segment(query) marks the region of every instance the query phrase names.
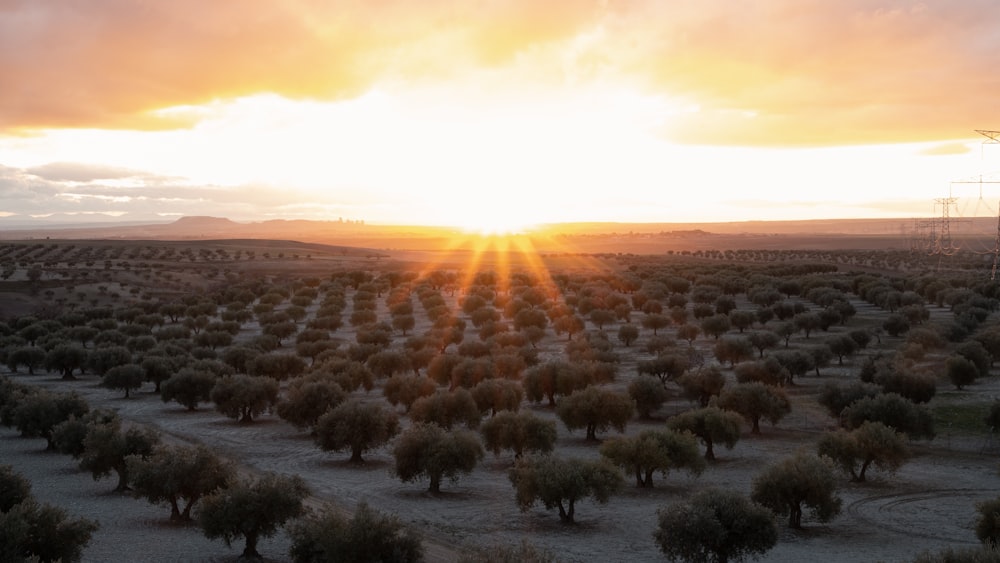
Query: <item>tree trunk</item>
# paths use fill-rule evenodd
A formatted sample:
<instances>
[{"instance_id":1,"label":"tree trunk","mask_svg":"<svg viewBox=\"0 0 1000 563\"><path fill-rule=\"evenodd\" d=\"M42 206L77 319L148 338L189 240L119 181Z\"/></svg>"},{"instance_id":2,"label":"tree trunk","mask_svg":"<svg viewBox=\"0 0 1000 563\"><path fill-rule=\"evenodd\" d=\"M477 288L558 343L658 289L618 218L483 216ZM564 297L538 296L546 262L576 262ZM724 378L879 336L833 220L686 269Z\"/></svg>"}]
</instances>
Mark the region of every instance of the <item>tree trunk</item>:
<instances>
[{"instance_id":1,"label":"tree trunk","mask_svg":"<svg viewBox=\"0 0 1000 563\"><path fill-rule=\"evenodd\" d=\"M257 533L247 533L245 536L245 548L241 556L242 558L252 560L261 560L261 555L257 552L256 547L258 540Z\"/></svg>"},{"instance_id":2,"label":"tree trunk","mask_svg":"<svg viewBox=\"0 0 1000 563\"><path fill-rule=\"evenodd\" d=\"M252 416L251 412L249 408L243 408L241 416L239 422L243 424L249 424L253 422Z\"/></svg>"},{"instance_id":3,"label":"tree trunk","mask_svg":"<svg viewBox=\"0 0 1000 563\"><path fill-rule=\"evenodd\" d=\"M430 477L429 492L436 494L440 493L440 486L441 476L433 473Z\"/></svg>"},{"instance_id":4,"label":"tree trunk","mask_svg":"<svg viewBox=\"0 0 1000 563\"><path fill-rule=\"evenodd\" d=\"M645 486L645 484L640 466L636 464L635 468L636 486L641 488Z\"/></svg>"},{"instance_id":5,"label":"tree trunk","mask_svg":"<svg viewBox=\"0 0 1000 563\"><path fill-rule=\"evenodd\" d=\"M713 441L709 439L703 439L703 443L705 444L706 448L705 456L704 456L706 460L714 461L716 459L715 456L713 446Z\"/></svg>"},{"instance_id":6,"label":"tree trunk","mask_svg":"<svg viewBox=\"0 0 1000 563\"><path fill-rule=\"evenodd\" d=\"M645 476L644 487L652 487L653 482L652 481L653 474L655 470L652 468L646 469Z\"/></svg>"},{"instance_id":7,"label":"tree trunk","mask_svg":"<svg viewBox=\"0 0 1000 563\"><path fill-rule=\"evenodd\" d=\"M596 434L596 425L588 424L586 434L586 440L591 441L597 441Z\"/></svg>"},{"instance_id":8,"label":"tree trunk","mask_svg":"<svg viewBox=\"0 0 1000 563\"><path fill-rule=\"evenodd\" d=\"M182 520L181 512L180 512L176 498L171 498L170 501L171 509L170 522L177 522Z\"/></svg>"},{"instance_id":9,"label":"tree trunk","mask_svg":"<svg viewBox=\"0 0 1000 563\"><path fill-rule=\"evenodd\" d=\"M791 504L789 512L789 528L796 529L801 529L801 522L802 512L801 507L797 504Z\"/></svg>"},{"instance_id":10,"label":"tree trunk","mask_svg":"<svg viewBox=\"0 0 1000 563\"><path fill-rule=\"evenodd\" d=\"M123 468L116 468L115 470L118 476L118 483L115 492L122 492L130 490L128 486L128 480L127 471Z\"/></svg>"},{"instance_id":11,"label":"tree trunk","mask_svg":"<svg viewBox=\"0 0 1000 563\"><path fill-rule=\"evenodd\" d=\"M559 499L557 506L558 506L559 514L560 519L563 523L570 524L574 523L575 504L573 500L568 500L568 510L564 508L563 501Z\"/></svg>"},{"instance_id":12,"label":"tree trunk","mask_svg":"<svg viewBox=\"0 0 1000 563\"><path fill-rule=\"evenodd\" d=\"M63 372L62 380L72 381L78 379L73 375L72 370L67 370Z\"/></svg>"},{"instance_id":13,"label":"tree trunk","mask_svg":"<svg viewBox=\"0 0 1000 563\"><path fill-rule=\"evenodd\" d=\"M191 512L193 505L201 496L196 496L191 498L190 498L186 504L181 516L183 521L191 521Z\"/></svg>"},{"instance_id":14,"label":"tree trunk","mask_svg":"<svg viewBox=\"0 0 1000 563\"><path fill-rule=\"evenodd\" d=\"M752 428L751 433L754 434L760 434L759 419L759 417L757 417L752 420Z\"/></svg>"},{"instance_id":15,"label":"tree trunk","mask_svg":"<svg viewBox=\"0 0 1000 563\"><path fill-rule=\"evenodd\" d=\"M354 464L363 464L364 462L362 457L362 453L363 449L359 447L354 447L356 448L352 448L352 455L349 461Z\"/></svg>"},{"instance_id":16,"label":"tree trunk","mask_svg":"<svg viewBox=\"0 0 1000 563\"><path fill-rule=\"evenodd\" d=\"M866 471L872 462L875 461L870 457L863 462L858 475L854 480L857 482L866 482L866 476L865 478Z\"/></svg>"}]
</instances>

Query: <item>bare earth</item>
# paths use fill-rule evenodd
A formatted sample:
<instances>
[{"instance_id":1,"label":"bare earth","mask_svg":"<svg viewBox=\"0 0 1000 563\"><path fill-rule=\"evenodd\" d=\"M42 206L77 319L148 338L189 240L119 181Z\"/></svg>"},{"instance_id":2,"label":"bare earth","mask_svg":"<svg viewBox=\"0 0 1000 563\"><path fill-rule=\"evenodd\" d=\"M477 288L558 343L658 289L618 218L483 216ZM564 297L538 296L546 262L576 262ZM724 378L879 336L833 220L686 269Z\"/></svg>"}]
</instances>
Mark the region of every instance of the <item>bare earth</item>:
<instances>
[{"instance_id":1,"label":"bare earth","mask_svg":"<svg viewBox=\"0 0 1000 563\"><path fill-rule=\"evenodd\" d=\"M794 391L793 413L776 427L764 427L761 437L746 435L733 450L719 450L719 460L697 478L682 472L658 479L652 492L629 488L604 506L583 502L578 509L578 525L563 526L556 515L539 507L522 514L516 507L506 474L511 458L488 455L479 468L456 483L446 483L440 496L428 495L422 483L403 484L391 474L391 458L385 450L369 454L367 464L360 468L346 464L346 456L321 452L306 435L272 415L250 425L240 425L205 407L191 414L173 403L165 404L147 388L129 400L98 386L93 376L68 384L53 376L14 376L18 380L53 388L76 390L94 406L115 407L128 421L160 427L168 441L201 442L252 471L273 471L300 475L308 482L316 498L348 509L360 500L395 514L424 533L429 561L451 561L474 545L515 544L524 538L571 561L662 561L652 538L657 509L705 486L716 486L749 492L751 478L766 464L814 441L832 422L826 414L802 399L830 377L845 377L832 375L802 378ZM914 445L915 457L893 477L877 473L867 484L842 483L843 514L828 525L806 521L805 531L782 530L778 545L762 560L776 562L821 561L907 561L923 550L974 546L975 503L996 497L999 483L997 450L984 449L986 438L959 437L940 430L937 439ZM85 552L85 561L231 561L243 548L206 540L197 527L174 527L167 523L168 509L113 492L113 479L95 482L67 456L44 452L44 440L19 438L16 432L5 428L0 435L1 459L32 479L38 499L61 506L74 515L97 519L102 526ZM557 451L569 456L597 457L597 448L561 427ZM282 534L262 543L260 551L274 561L287 561L288 541ZM995 377L962 393L997 396L1000 387ZM629 433L660 426L663 422L632 422ZM668 413L683 411L689 405L678 402L663 408ZM548 408L528 406L541 416L554 416Z\"/></svg>"},{"instance_id":2,"label":"bare earth","mask_svg":"<svg viewBox=\"0 0 1000 563\"><path fill-rule=\"evenodd\" d=\"M124 420L160 428L166 441L201 443L238 462L246 472L272 471L300 475L312 489L314 507L324 503L349 511L359 500L396 515L423 534L428 561L454 561L475 549L499 544L514 545L525 539L569 561L662 561L652 537L658 508L686 498L694 490L714 486L750 493L752 479L764 466L800 448L813 448L817 438L836 423L814 401L819 386L832 379L851 381L862 359L861 355L822 370L823 375L802 377L790 391L794 410L776 427L764 426L759 437L746 433L733 450L717 449L718 460L696 478L680 472L656 478L654 490L639 490L629 485L605 506L584 501L577 507L577 525L563 526L555 513L538 506L524 513L518 510L506 473L513 457L488 455L476 470L454 483L444 482L440 496L426 493L426 482L402 483L391 474L392 459L386 449L369 453L364 467L347 464L348 454L330 454L316 448L309 436L271 414L250 425L240 425L204 405L194 413L174 403L164 404L148 385L129 399L100 386L92 374L68 383L53 375L11 375L16 381L80 393L93 407L117 408ZM894 476L874 472L866 484L853 484L842 478L843 513L827 525L804 519L804 531L782 529L778 545L761 560L777 562L826 561L832 562L907 561L923 551L978 546L973 530L977 503L997 497L1000 486L998 447L990 446L987 435L962 435L941 427L935 440L913 443L914 457ZM95 482L67 456L44 452L44 440L20 438L14 430L0 428L0 463L7 463L32 480L37 498L65 508L70 514L99 520L101 527L84 553L84 561L119 562L234 561L243 548L240 541L230 549L220 541L207 541L197 527L176 527L168 524L169 509L113 492L114 479ZM941 382L935 401L987 403L1000 394L1000 381L996 374L960 392ZM556 452L564 456L598 458L597 446L560 424ZM635 362L645 357L640 345L616 348L624 358L614 388L623 389L635 374ZM654 421L631 421L628 434L663 426L663 418L690 408L686 400L669 402ZM272 561L288 561L289 542L283 533L260 543L258 550ZM879 313L871 305L856 301L858 315L845 330L873 320ZM542 344L544 358L561 354L566 340L550 334ZM526 403L523 407L554 420L552 408ZM883 350L895 347L901 339L883 338ZM382 401L380 390L356 395ZM336 336L350 341L352 329L345 327ZM709 350L714 342L702 338L695 344ZM252 322L243 328L248 338L256 329ZM933 316L949 314L944 310L931 307ZM611 335L617 327L605 327Z\"/></svg>"}]
</instances>

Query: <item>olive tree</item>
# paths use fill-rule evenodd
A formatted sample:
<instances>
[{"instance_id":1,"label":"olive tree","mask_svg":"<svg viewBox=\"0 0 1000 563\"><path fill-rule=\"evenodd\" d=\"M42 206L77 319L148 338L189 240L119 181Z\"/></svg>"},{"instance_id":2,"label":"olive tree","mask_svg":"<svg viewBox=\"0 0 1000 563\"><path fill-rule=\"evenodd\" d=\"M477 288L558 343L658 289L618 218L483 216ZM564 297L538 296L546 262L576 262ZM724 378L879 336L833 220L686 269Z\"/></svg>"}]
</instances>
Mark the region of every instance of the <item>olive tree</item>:
<instances>
[{"instance_id":1,"label":"olive tree","mask_svg":"<svg viewBox=\"0 0 1000 563\"><path fill-rule=\"evenodd\" d=\"M589 387L561 399L557 406L557 415L563 422L569 430L586 428L586 440L597 441L596 431L605 431L610 427L614 427L620 432L624 432L626 426L634 413L634 406L631 398L623 394L594 387Z\"/></svg>"},{"instance_id":2,"label":"olive tree","mask_svg":"<svg viewBox=\"0 0 1000 563\"><path fill-rule=\"evenodd\" d=\"M700 438L706 449L704 456L706 460L715 460L714 445L718 443L731 450L739 440L741 435L742 418L739 414L723 410L715 406L711 406L684 412L668 420L668 427L676 431L689 432L696 437Z\"/></svg>"},{"instance_id":3,"label":"olive tree","mask_svg":"<svg viewBox=\"0 0 1000 563\"><path fill-rule=\"evenodd\" d=\"M669 397L669 393L662 383L656 378L651 376L641 375L632 380L628 387L628 394L633 400L639 416L644 419L650 418L652 412L658 410Z\"/></svg>"},{"instance_id":4,"label":"olive tree","mask_svg":"<svg viewBox=\"0 0 1000 563\"><path fill-rule=\"evenodd\" d=\"M260 560L257 545L260 538L273 536L285 522L301 515L304 511L304 501L309 492L303 480L297 476L284 476L272 473L268 473L255 480L242 480L218 490L202 499L201 507L198 512L198 521L206 537L210 539L221 538L229 547L236 538L244 537L245 545L241 556L248 559Z\"/></svg>"},{"instance_id":5,"label":"olive tree","mask_svg":"<svg viewBox=\"0 0 1000 563\"><path fill-rule=\"evenodd\" d=\"M268 411L278 403L279 384L276 380L263 376L234 375L218 379L211 391L211 398L219 412L230 418L238 419L240 423L253 423L253 417Z\"/></svg>"},{"instance_id":6,"label":"olive tree","mask_svg":"<svg viewBox=\"0 0 1000 563\"><path fill-rule=\"evenodd\" d=\"M456 482L460 474L471 472L483 456L483 449L475 434L464 430L448 431L435 424L429 423L415 423L400 436L393 449L396 475L404 482L410 482L426 476L429 480L428 492L439 493L442 478L447 477Z\"/></svg>"},{"instance_id":7,"label":"olive tree","mask_svg":"<svg viewBox=\"0 0 1000 563\"><path fill-rule=\"evenodd\" d=\"M720 395L726 383L726 379L721 370L718 366L704 366L686 373L677 380L683 391L685 396L693 401L697 401L701 407L707 407L713 397Z\"/></svg>"},{"instance_id":8,"label":"olive tree","mask_svg":"<svg viewBox=\"0 0 1000 563\"><path fill-rule=\"evenodd\" d=\"M417 399L433 394L438 389L435 381L427 377L415 375L394 374L383 385L383 393L390 404L403 406L405 411L409 411L412 405Z\"/></svg>"},{"instance_id":9,"label":"olive tree","mask_svg":"<svg viewBox=\"0 0 1000 563\"><path fill-rule=\"evenodd\" d=\"M80 458L80 468L91 473L95 481L114 472L119 476L115 491L119 492L129 490L129 476L126 458L130 456L146 457L151 454L153 449L160 441L160 433L148 428L132 426L123 431L118 420L110 423L90 425L83 443L83 452Z\"/></svg>"},{"instance_id":10,"label":"olive tree","mask_svg":"<svg viewBox=\"0 0 1000 563\"><path fill-rule=\"evenodd\" d=\"M515 411L519 409L524 396L523 388L518 382L505 379L488 379L482 381L472 388L471 393L476 405L483 414L488 413L492 416L496 416L499 411Z\"/></svg>"},{"instance_id":11,"label":"olive tree","mask_svg":"<svg viewBox=\"0 0 1000 563\"><path fill-rule=\"evenodd\" d=\"M552 451L557 437L556 425L554 421L544 420L528 412L517 413L510 411L503 411L482 423L479 429L483 437L485 448L499 456L501 450L512 450L516 458L520 458L525 452L547 453Z\"/></svg>"},{"instance_id":12,"label":"olive tree","mask_svg":"<svg viewBox=\"0 0 1000 563\"><path fill-rule=\"evenodd\" d=\"M38 502L31 496L14 505L8 510L0 512L0 561L74 562L81 560L83 549L89 544L93 534L99 527L97 522L81 518L71 520L62 508Z\"/></svg>"},{"instance_id":13,"label":"olive tree","mask_svg":"<svg viewBox=\"0 0 1000 563\"><path fill-rule=\"evenodd\" d=\"M600 448L600 454L617 466L634 473L637 487L653 487L652 477L657 470L665 477L671 469L686 469L693 475L700 475L706 463L700 454L695 437L691 433L668 430L646 430L635 436L612 438L603 443Z\"/></svg>"},{"instance_id":14,"label":"olive tree","mask_svg":"<svg viewBox=\"0 0 1000 563\"><path fill-rule=\"evenodd\" d=\"M337 561L357 563L378 563L382 562L415 563L423 560L424 552L420 537L401 523L397 517L383 514L362 502L357 505L352 516L348 518L332 510L324 510L318 514L311 514L294 522L286 528L291 541L290 556L295 563L315 563Z\"/></svg>"},{"instance_id":15,"label":"olive tree","mask_svg":"<svg viewBox=\"0 0 1000 563\"><path fill-rule=\"evenodd\" d=\"M301 430L307 428L314 427L321 416L344 401L347 395L331 377L316 377L304 376L292 379L289 383L284 397L277 403L276 411L279 417Z\"/></svg>"},{"instance_id":16,"label":"olive tree","mask_svg":"<svg viewBox=\"0 0 1000 563\"><path fill-rule=\"evenodd\" d=\"M882 393L877 395L858 399L846 408L841 415L842 422L847 429L857 428L867 421L880 422L906 435L912 439L930 439L934 437L933 418L930 412L924 407L916 404L895 393Z\"/></svg>"},{"instance_id":17,"label":"olive tree","mask_svg":"<svg viewBox=\"0 0 1000 563\"><path fill-rule=\"evenodd\" d=\"M315 442L323 451L340 451L346 449L351 450L351 463L364 463L362 453L384 445L398 433L399 427L398 419L395 413L375 403L367 403L354 399L339 405L318 418L315 428Z\"/></svg>"},{"instance_id":18,"label":"olive tree","mask_svg":"<svg viewBox=\"0 0 1000 563\"><path fill-rule=\"evenodd\" d=\"M760 434L759 421L763 418L775 424L791 411L791 406L787 396L781 389L757 382L742 383L728 389L719 397L718 406L724 409L740 413L751 425L751 433Z\"/></svg>"},{"instance_id":19,"label":"olive tree","mask_svg":"<svg viewBox=\"0 0 1000 563\"><path fill-rule=\"evenodd\" d=\"M879 469L893 474L910 456L905 435L879 422L866 421L858 427L850 431L842 429L833 432L829 432L822 436L817 446L818 455L829 457L857 482L865 482L866 472L872 464Z\"/></svg>"},{"instance_id":20,"label":"olive tree","mask_svg":"<svg viewBox=\"0 0 1000 563\"><path fill-rule=\"evenodd\" d=\"M658 524L654 534L655 541L668 560L676 562L705 563L726 563L743 561L749 557L756 559L775 546L778 539L778 531L771 514L766 508L756 504L737 492L717 489L709 489L695 494L688 501L674 504L658 511Z\"/></svg>"},{"instance_id":21,"label":"olive tree","mask_svg":"<svg viewBox=\"0 0 1000 563\"><path fill-rule=\"evenodd\" d=\"M565 396L590 384L589 378L579 365L557 360L544 363L528 369L525 374L522 383L524 387L526 397L532 402L540 402L544 399L548 399L548 405L552 407L556 405L555 395Z\"/></svg>"},{"instance_id":22,"label":"olive tree","mask_svg":"<svg viewBox=\"0 0 1000 563\"><path fill-rule=\"evenodd\" d=\"M562 523L574 523L576 502L590 497L600 504L605 504L611 496L623 487L624 481L620 471L606 461L594 461L571 458L563 458L547 455L536 458L524 457L518 460L513 468L509 471L508 476L515 490L516 501L521 511L526 511L539 501L548 509L557 508Z\"/></svg>"},{"instance_id":23,"label":"olive tree","mask_svg":"<svg viewBox=\"0 0 1000 563\"><path fill-rule=\"evenodd\" d=\"M119 417L116 411L100 408L92 410L81 416L72 415L66 420L58 424L53 428L52 435L56 450L60 453L67 454L78 460L85 450L84 441L91 426L97 424L119 423Z\"/></svg>"},{"instance_id":24,"label":"olive tree","mask_svg":"<svg viewBox=\"0 0 1000 563\"><path fill-rule=\"evenodd\" d=\"M175 446L159 445L147 456L127 456L126 461L130 482L135 494L154 504L166 502L171 507L170 521L190 521L192 507L200 498L227 486L235 478L235 468L233 464L220 458L205 446Z\"/></svg>"},{"instance_id":25,"label":"olive tree","mask_svg":"<svg viewBox=\"0 0 1000 563\"><path fill-rule=\"evenodd\" d=\"M210 402L212 390L216 383L217 379L212 373L192 368L182 368L181 370L164 381L160 387L160 395L163 402L175 401L192 411L196 410L200 402Z\"/></svg>"},{"instance_id":26,"label":"olive tree","mask_svg":"<svg viewBox=\"0 0 1000 563\"><path fill-rule=\"evenodd\" d=\"M830 459L810 454L804 451L800 451L768 467L753 479L751 499L780 516L788 515L788 527L800 530L804 506L809 508L813 517L822 522L827 522L840 513L842 502L836 492L836 480Z\"/></svg>"},{"instance_id":27,"label":"olive tree","mask_svg":"<svg viewBox=\"0 0 1000 563\"><path fill-rule=\"evenodd\" d=\"M12 424L18 429L23 437L33 438L38 437L45 438L47 442L47 449L52 450L56 448L53 438L53 430L58 424L67 420L72 416L81 417L89 411L89 407L85 400L74 393L53 393L46 391L26 392L21 399L11 405L12 409L10 415Z\"/></svg>"},{"instance_id":28,"label":"olive tree","mask_svg":"<svg viewBox=\"0 0 1000 563\"><path fill-rule=\"evenodd\" d=\"M130 363L113 367L107 370L102 377L101 386L107 388L115 390L124 390L124 398L129 398L130 391L139 389L142 385L146 378L146 373L142 366L134 363Z\"/></svg>"},{"instance_id":29,"label":"olive tree","mask_svg":"<svg viewBox=\"0 0 1000 563\"><path fill-rule=\"evenodd\" d=\"M1000 544L1000 498L995 499L978 503L976 507L979 514L975 530L977 538L984 544L990 548L996 550Z\"/></svg>"},{"instance_id":30,"label":"olive tree","mask_svg":"<svg viewBox=\"0 0 1000 563\"><path fill-rule=\"evenodd\" d=\"M477 428L481 418L481 413L471 393L462 387L452 391L445 391L441 390L431 395L417 399L412 405L409 413L412 421L419 422L434 423L446 429L450 429L456 425L463 424L470 428Z\"/></svg>"}]
</instances>

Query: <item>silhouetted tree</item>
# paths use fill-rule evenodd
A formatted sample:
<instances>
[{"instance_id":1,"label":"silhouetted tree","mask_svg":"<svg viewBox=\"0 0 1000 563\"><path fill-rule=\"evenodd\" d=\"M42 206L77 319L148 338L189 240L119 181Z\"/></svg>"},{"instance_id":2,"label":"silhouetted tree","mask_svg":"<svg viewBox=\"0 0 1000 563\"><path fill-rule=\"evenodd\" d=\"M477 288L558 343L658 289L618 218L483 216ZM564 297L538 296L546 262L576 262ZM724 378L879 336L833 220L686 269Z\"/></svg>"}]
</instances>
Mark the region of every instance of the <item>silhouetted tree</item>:
<instances>
[{"instance_id":1,"label":"silhouetted tree","mask_svg":"<svg viewBox=\"0 0 1000 563\"><path fill-rule=\"evenodd\" d=\"M425 476L429 479L428 492L439 493L441 480L446 477L456 482L460 474L471 472L483 456L483 449L474 433L465 430L448 431L435 424L416 423L401 435L394 446L395 472L403 482L410 482Z\"/></svg>"},{"instance_id":2,"label":"silhouetted tree","mask_svg":"<svg viewBox=\"0 0 1000 563\"><path fill-rule=\"evenodd\" d=\"M842 503L836 492L836 479L829 461L803 451L799 452L768 467L753 479L751 499L779 515L788 515L788 527L795 529L801 528L803 506L810 508L813 517L822 522L827 522L840 513Z\"/></svg>"},{"instance_id":3,"label":"silhouetted tree","mask_svg":"<svg viewBox=\"0 0 1000 563\"><path fill-rule=\"evenodd\" d=\"M596 431L606 431L609 427L613 427L623 433L627 423L634 413L634 408L631 398L619 393L594 387L589 387L562 398L557 405L557 415L570 431L579 428L586 428L586 440L597 441Z\"/></svg>"},{"instance_id":4,"label":"silhouetted tree","mask_svg":"<svg viewBox=\"0 0 1000 563\"><path fill-rule=\"evenodd\" d=\"M315 429L315 440L318 446L325 451L339 451L350 448L352 463L363 463L362 454L367 451L382 446L399 432L398 418L395 413L375 403L366 403L353 399L338 406L319 417Z\"/></svg>"},{"instance_id":5,"label":"silhouetted tree","mask_svg":"<svg viewBox=\"0 0 1000 563\"><path fill-rule=\"evenodd\" d=\"M292 542L290 553L294 563L317 563L335 561L362 563L379 563L383 562L412 563L423 561L424 551L419 536L402 525L398 518L382 514L361 501L357 506L352 516L347 518L331 510L325 510L318 514L311 514L295 522L288 527L288 534Z\"/></svg>"},{"instance_id":6,"label":"silhouetted tree","mask_svg":"<svg viewBox=\"0 0 1000 563\"><path fill-rule=\"evenodd\" d=\"M646 430L637 435L628 437L612 438L604 442L600 448L601 455L627 472L634 472L637 487L652 487L652 476L658 471L665 477L670 470L687 469L692 475L700 475L706 464L698 449L695 436L689 433L670 430Z\"/></svg>"},{"instance_id":7,"label":"silhouetted tree","mask_svg":"<svg viewBox=\"0 0 1000 563\"><path fill-rule=\"evenodd\" d=\"M221 459L205 446L175 446L159 445L147 456L130 456L126 458L129 478L135 494L154 504L167 502L171 507L170 521L190 521L192 506L204 496L227 486L235 478L235 467L230 463Z\"/></svg>"},{"instance_id":8,"label":"silhouetted tree","mask_svg":"<svg viewBox=\"0 0 1000 563\"><path fill-rule=\"evenodd\" d=\"M203 498L197 519L206 537L210 539L222 538L228 547L237 538L244 537L245 545L242 556L249 559L261 559L256 546L261 537L270 537L286 522L301 515L305 509L303 503L309 492L303 480L297 476L285 476L269 473L254 481L238 481Z\"/></svg>"},{"instance_id":9,"label":"silhouetted tree","mask_svg":"<svg viewBox=\"0 0 1000 563\"><path fill-rule=\"evenodd\" d=\"M547 455L536 458L520 458L509 472L508 476L515 489L517 505L525 512L537 502L541 502L547 509L558 508L560 520L565 523L575 523L575 502L591 497L600 504L605 504L611 496L623 487L623 479L619 470L606 461L586 461L578 459L566 459Z\"/></svg>"},{"instance_id":10,"label":"silhouetted tree","mask_svg":"<svg viewBox=\"0 0 1000 563\"><path fill-rule=\"evenodd\" d=\"M750 557L755 559L768 551L778 542L778 532L771 514L767 509L750 501L738 492L710 489L695 494L689 501L672 505L658 511L658 525L654 535L657 545L670 561L718 563L740 562Z\"/></svg>"}]
</instances>

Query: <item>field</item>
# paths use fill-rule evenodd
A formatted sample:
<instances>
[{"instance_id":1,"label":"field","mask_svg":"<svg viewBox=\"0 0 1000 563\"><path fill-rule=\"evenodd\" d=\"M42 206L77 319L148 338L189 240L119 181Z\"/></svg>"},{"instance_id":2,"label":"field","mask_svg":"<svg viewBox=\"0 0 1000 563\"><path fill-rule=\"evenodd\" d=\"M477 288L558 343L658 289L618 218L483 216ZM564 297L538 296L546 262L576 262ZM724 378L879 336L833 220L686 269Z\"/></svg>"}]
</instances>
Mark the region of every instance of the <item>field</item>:
<instances>
[{"instance_id":1,"label":"field","mask_svg":"<svg viewBox=\"0 0 1000 563\"><path fill-rule=\"evenodd\" d=\"M738 383L734 366L753 362L758 354L725 363L716 358L718 339L741 339L754 332L777 331L782 319L756 315L762 309L780 311L781 303L800 316L838 309L841 316L823 329L795 330L787 340L760 353L767 357L783 349L808 351L843 335L864 331L872 341L839 360L832 356L784 385L792 412L753 435L747 425L733 449L717 448L717 458L697 477L681 470L655 476L654 488L637 488L626 472L625 487L606 504L581 501L575 524L567 525L541 506L519 511L507 473L514 455L488 453L474 470L432 495L423 481L403 483L393 473L391 445L366 454L365 465L348 464L349 454L320 451L310 436L271 413L243 425L202 404L194 413L175 403L164 403L148 382L126 399L89 371L71 382L41 368L28 376L24 365L0 372L20 383L81 394L92 407L114 408L128 422L158 429L169 443L203 443L252 474L268 471L300 475L312 490L311 504L349 511L360 501L395 515L421 534L429 561L454 561L524 540L567 561L655 561L664 559L653 540L658 510L711 486L750 493L754 477L766 466L803 448L814 452L819 438L839 425L818 400L826 384L855 382L867 361L892 356L904 372L934 378L934 395L923 407L935 417L935 438L909 441L913 456L894 474L873 470L864 484L838 474L842 513L828 523L805 518L803 530L787 529L779 518L780 539L762 561L909 561L924 550L975 547L976 503L997 497L999 447L982 420L1000 393L996 369L958 390L946 377L946 362L960 345L997 328L996 300L982 256L957 256L949 263L904 251L840 250L828 245L820 250L770 248L771 241L740 251L714 248L652 252L645 241L601 241L601 252L507 251L494 244L481 250L398 251L261 240L169 241L13 241L0 243L0 319L13 328L26 318L59 319L72 314L97 316L106 309L129 337L156 336L169 326L185 327L191 332L181 340L191 353L221 358L229 346L266 347L269 354L300 354L293 335L266 346L266 315L296 308L294 336L325 315L323 302L343 301L337 324L327 335L335 356L371 358L359 343L373 326L351 320L363 302L374 302L374 318L393 327L398 302L412 303L412 327L394 330L379 350L405 351L411 339L431 333L435 323L423 301L442 303L454 318L465 321L461 342L446 345L446 352L460 354L464 343L486 342L514 324L504 308L533 290L550 319L537 340L518 353L532 362L598 362L615 375L599 387L624 394L646 364L665 354L681 353L720 368L730 387ZM44 451L45 440L22 438L10 428L0 431L1 459L32 480L38 498L102 524L83 556L86 561L232 561L241 549L205 539L197 527L169 525L167 509L113 491L113 478L95 482L67 456ZM525 400L519 408L557 423L556 455L600 459L599 447L578 429L570 431L545 402ZM695 406L671 377L668 398L648 419L631 418L623 434L613 429L598 434L601 440L664 427L668 419ZM753 313L749 327L699 335L689 343L677 335L679 325L699 326L723 309ZM230 342L215 349L199 343L199 329L228 318L240 323ZM281 533L259 546L269 561L288 561L289 540ZM215 307L203 322L184 308L175 321L162 306L181 303L189 307L208 301ZM973 306L986 310L985 318L958 335L953 325ZM467 301L480 296L499 313L482 324ZM686 320L655 329L645 322L652 316L670 317L674 309L683 309ZM627 313L605 321L592 314L612 302L624 302ZM379 377L372 390L356 389L350 395L368 402L384 402ZM910 316L909 331L886 330L886 320L905 311ZM584 321L578 329L555 322L560 307ZM623 325L637 326L639 337L627 345L616 336ZM138 315L147 315L147 331L133 327ZM5 356L21 344L4 340ZM307 371L323 364L307 357ZM410 418L397 406L403 428Z\"/></svg>"}]
</instances>

